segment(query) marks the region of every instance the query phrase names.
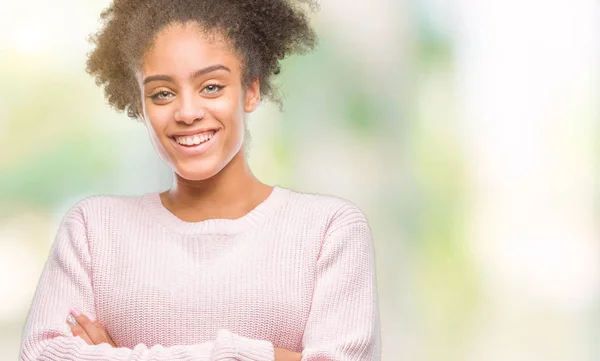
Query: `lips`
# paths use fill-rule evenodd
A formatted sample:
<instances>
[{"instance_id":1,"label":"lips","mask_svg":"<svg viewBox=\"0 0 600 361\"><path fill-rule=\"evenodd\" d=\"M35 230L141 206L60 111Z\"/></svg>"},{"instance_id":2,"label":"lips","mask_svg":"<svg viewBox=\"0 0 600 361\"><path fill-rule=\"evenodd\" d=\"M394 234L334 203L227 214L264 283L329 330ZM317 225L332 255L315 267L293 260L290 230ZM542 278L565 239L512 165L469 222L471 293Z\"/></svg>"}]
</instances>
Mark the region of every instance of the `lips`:
<instances>
[{"instance_id":1,"label":"lips","mask_svg":"<svg viewBox=\"0 0 600 361\"><path fill-rule=\"evenodd\" d=\"M187 146L191 146L198 145L210 140L215 135L216 131L206 131L208 132L203 132L190 135L184 135L174 136L173 139L180 145Z\"/></svg>"},{"instance_id":2,"label":"lips","mask_svg":"<svg viewBox=\"0 0 600 361\"><path fill-rule=\"evenodd\" d=\"M176 150L180 153L186 156L195 156L206 152L220 135L218 130L216 131L210 130L210 131L186 135L178 135L170 138Z\"/></svg>"}]
</instances>

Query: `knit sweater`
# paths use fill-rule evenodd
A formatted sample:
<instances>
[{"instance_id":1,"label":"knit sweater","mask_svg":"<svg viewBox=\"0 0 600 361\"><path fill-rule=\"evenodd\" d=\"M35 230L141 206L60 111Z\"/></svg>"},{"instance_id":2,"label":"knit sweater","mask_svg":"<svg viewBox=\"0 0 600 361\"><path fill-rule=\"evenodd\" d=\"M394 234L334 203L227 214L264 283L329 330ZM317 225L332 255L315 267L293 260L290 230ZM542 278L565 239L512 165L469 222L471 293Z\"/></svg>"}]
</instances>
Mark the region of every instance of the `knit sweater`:
<instances>
[{"instance_id":1,"label":"knit sweater","mask_svg":"<svg viewBox=\"0 0 600 361\"><path fill-rule=\"evenodd\" d=\"M266 199L243 217L236 219L212 219L199 222L185 222L164 207L157 192L134 197L96 196L83 199L67 213L60 226L34 296L24 329L20 355L20 360L201 360L273 361L275 346L302 353L302 361L321 361L380 360L380 335L373 247L368 223L363 213L352 203L337 197L299 192L276 186ZM91 345L71 334L65 320L72 307L100 322L118 347L114 348L107 344Z\"/></svg>"}]
</instances>

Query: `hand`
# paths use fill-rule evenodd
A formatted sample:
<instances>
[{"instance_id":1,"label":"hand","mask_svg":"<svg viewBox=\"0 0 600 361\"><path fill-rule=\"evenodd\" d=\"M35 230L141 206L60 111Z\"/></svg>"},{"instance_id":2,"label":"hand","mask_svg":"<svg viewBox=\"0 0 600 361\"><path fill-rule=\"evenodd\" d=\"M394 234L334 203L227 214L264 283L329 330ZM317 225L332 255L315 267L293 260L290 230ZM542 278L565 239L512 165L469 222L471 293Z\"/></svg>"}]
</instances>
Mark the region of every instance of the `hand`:
<instances>
[{"instance_id":1,"label":"hand","mask_svg":"<svg viewBox=\"0 0 600 361\"><path fill-rule=\"evenodd\" d=\"M294 352L281 348L276 347L274 348L275 352L275 361L301 361L302 357L301 353Z\"/></svg>"},{"instance_id":2,"label":"hand","mask_svg":"<svg viewBox=\"0 0 600 361\"><path fill-rule=\"evenodd\" d=\"M67 323L70 325L73 335L81 337L87 343L91 345L95 345L103 343L108 343L113 347L117 347L108 334L97 320L92 322L88 317L76 311L72 311L70 316L77 322L73 324L67 317ZM301 353L294 352L281 348L275 347L275 361L301 361L302 356Z\"/></svg>"},{"instance_id":3,"label":"hand","mask_svg":"<svg viewBox=\"0 0 600 361\"><path fill-rule=\"evenodd\" d=\"M84 315L73 309L67 317L67 322L69 325L74 336L79 336L90 345L96 345L104 343L108 343L113 347L117 347L98 320L93 321Z\"/></svg>"}]
</instances>

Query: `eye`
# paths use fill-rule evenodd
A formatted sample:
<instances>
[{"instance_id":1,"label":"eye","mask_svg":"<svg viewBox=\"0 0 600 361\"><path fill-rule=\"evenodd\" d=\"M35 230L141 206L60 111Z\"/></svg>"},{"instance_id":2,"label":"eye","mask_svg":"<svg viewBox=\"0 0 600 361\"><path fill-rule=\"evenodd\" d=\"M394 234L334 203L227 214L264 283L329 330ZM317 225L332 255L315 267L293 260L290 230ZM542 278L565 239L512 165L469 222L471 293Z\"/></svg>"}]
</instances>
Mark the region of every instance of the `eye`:
<instances>
[{"instance_id":1,"label":"eye","mask_svg":"<svg viewBox=\"0 0 600 361\"><path fill-rule=\"evenodd\" d=\"M153 94L151 97L154 100L165 100L169 99L169 98L174 95L171 92L163 90Z\"/></svg>"},{"instance_id":2,"label":"eye","mask_svg":"<svg viewBox=\"0 0 600 361\"><path fill-rule=\"evenodd\" d=\"M203 93L212 94L216 93L225 87L222 86L217 84L210 84L205 87L204 87L202 91Z\"/></svg>"}]
</instances>

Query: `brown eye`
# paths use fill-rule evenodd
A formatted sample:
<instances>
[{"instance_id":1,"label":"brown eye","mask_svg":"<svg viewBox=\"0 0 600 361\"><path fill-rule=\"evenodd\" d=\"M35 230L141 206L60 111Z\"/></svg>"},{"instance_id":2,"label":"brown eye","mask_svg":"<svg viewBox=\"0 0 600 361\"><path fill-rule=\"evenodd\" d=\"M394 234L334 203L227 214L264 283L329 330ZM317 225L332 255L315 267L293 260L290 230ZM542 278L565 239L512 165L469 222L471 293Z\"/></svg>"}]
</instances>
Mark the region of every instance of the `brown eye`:
<instances>
[{"instance_id":1,"label":"brown eye","mask_svg":"<svg viewBox=\"0 0 600 361\"><path fill-rule=\"evenodd\" d=\"M150 97L154 100L166 100L170 98L173 94L167 91L161 91L159 92L154 94Z\"/></svg>"},{"instance_id":2,"label":"brown eye","mask_svg":"<svg viewBox=\"0 0 600 361\"><path fill-rule=\"evenodd\" d=\"M202 91L204 93L212 94L217 92L221 90L224 87L216 84L210 84L206 86Z\"/></svg>"}]
</instances>

